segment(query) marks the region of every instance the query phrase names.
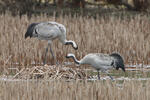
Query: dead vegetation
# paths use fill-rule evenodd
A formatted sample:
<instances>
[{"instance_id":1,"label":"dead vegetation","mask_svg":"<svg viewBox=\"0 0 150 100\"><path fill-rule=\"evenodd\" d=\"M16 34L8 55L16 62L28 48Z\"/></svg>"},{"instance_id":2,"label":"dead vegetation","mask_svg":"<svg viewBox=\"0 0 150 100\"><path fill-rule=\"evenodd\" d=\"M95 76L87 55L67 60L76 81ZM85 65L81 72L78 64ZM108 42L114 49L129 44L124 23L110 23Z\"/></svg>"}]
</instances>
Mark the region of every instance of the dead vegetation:
<instances>
[{"instance_id":1,"label":"dead vegetation","mask_svg":"<svg viewBox=\"0 0 150 100\"><path fill-rule=\"evenodd\" d=\"M13 77L13 79L49 79L47 80L52 79L52 80L55 79L62 79L69 80L84 79L82 80L86 79L87 76L86 75L84 71L84 70L77 68L71 68L63 66L58 65L56 66L57 65L50 66L46 65L44 66L35 66L31 68L23 68L20 70L18 70Z\"/></svg>"},{"instance_id":2,"label":"dead vegetation","mask_svg":"<svg viewBox=\"0 0 150 100\"><path fill-rule=\"evenodd\" d=\"M88 80L82 81L77 81L79 79L83 79L89 76L85 75L85 70L79 69L74 66L65 66L57 67L53 65L53 61L51 55L49 55L47 60L50 65L42 66L43 58L45 50L44 48L48 45L46 41L40 41L36 39L24 39L24 35L26 31L28 25L33 22L50 21L56 21L63 24L67 27L67 39L75 40L78 45L79 49L77 51L73 50L71 46L63 46L59 41L54 41L53 46L56 56L61 66L64 62L69 61L65 57L67 53L71 52L75 54L79 60L81 58L86 54L94 52L106 53L119 52L124 58L126 64L149 64L150 48L150 35L149 37L150 29L150 19L146 16L136 16L132 18L116 18L111 16L105 17L99 17L98 15L96 19L88 17L84 17L75 15L73 17L70 15L55 17L56 16L49 17L45 15L37 16L32 16L30 20L26 15L21 17L19 16L13 17L9 14L0 15L0 25L1 23L0 32L0 72L7 72L7 69L14 69L12 68L19 70L12 77L20 81L16 81L12 79L7 81L0 79L0 99L3 100L50 100L70 100L74 99L85 100L136 100L150 100L150 80L144 81L120 81L122 82L105 80L101 81L93 81L88 82ZM66 83L66 79L73 79L72 81ZM42 77L42 80L29 80L32 79L38 79ZM63 80L56 80L58 79L65 79ZM21 79L27 79L25 80L19 80Z\"/></svg>"},{"instance_id":3,"label":"dead vegetation","mask_svg":"<svg viewBox=\"0 0 150 100\"><path fill-rule=\"evenodd\" d=\"M143 82L141 81L124 81L120 83L116 81L107 81L109 80L103 81L97 81L93 82L83 81L73 81L69 82L63 81L43 81L33 81L27 80L29 81L0 81L0 98L3 100L17 100L15 99L24 100L50 100L48 99L55 100L74 100L72 99L79 100L125 100L149 100L150 98L150 94L149 96L150 90L150 81Z\"/></svg>"},{"instance_id":4,"label":"dead vegetation","mask_svg":"<svg viewBox=\"0 0 150 100\"><path fill-rule=\"evenodd\" d=\"M97 17L96 19L92 18L75 15L73 17L70 15L55 17L55 13L51 18L45 15L38 16L34 16L30 19L25 15L20 18L19 16L13 17L9 14L0 15L0 21L1 25L0 30L0 56L1 72L5 68L16 67L20 69L23 68L20 66L32 66L32 62L36 66L40 66L43 61L43 57L45 52L45 48L47 45L47 41L41 41L37 39L31 39L29 38L25 40L24 35L26 31L28 25L33 22L50 21L55 21L61 23L65 25L67 29L67 39L73 40L77 43L79 48L77 51L73 50L71 46L65 46L56 40L53 44L53 49L58 60L60 64L69 60L65 58L67 53L73 53L77 56L77 60L81 58L85 55L89 53L93 53L97 52L102 53L106 53L119 52L124 58L126 64L136 64L140 63L145 64L149 64L150 48L150 40L149 42L150 36L149 37L150 29L150 22L148 17L138 15L133 18L126 18L126 17L122 19L121 17L117 18L113 17ZM49 53L48 59L46 63L53 64L53 59Z\"/></svg>"}]
</instances>

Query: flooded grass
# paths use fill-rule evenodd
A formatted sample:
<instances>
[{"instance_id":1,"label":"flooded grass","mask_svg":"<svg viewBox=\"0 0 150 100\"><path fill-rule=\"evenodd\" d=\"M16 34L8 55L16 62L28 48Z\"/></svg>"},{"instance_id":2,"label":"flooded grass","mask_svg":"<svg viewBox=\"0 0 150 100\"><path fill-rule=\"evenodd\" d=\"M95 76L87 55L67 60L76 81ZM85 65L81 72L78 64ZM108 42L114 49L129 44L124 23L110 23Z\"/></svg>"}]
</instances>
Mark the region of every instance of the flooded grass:
<instances>
[{"instance_id":1,"label":"flooded grass","mask_svg":"<svg viewBox=\"0 0 150 100\"><path fill-rule=\"evenodd\" d=\"M52 21L56 21L65 25L67 29L67 40L74 40L78 44L79 48L77 51L73 50L71 46L64 46L60 43L58 41L54 41L53 45L53 49L58 60L61 64L65 62L71 60L65 58L66 54L72 52L77 56L77 59L80 59L84 56L89 53L106 53L119 52L123 56L125 63L130 65L143 64L149 64L150 48L150 35L149 37L150 29L150 19L146 16L140 16L138 15L131 19L125 18L116 18L109 16L106 18L97 16L97 18L84 17L80 16L73 16L69 15L56 17L54 16L49 17L45 15L31 17L30 19L25 15L21 17L17 16L14 17L9 14L0 15L0 21L1 25L0 30L0 71L1 75L15 76L16 72L15 70L8 71L9 68L17 68L19 71L23 68L31 68L34 66L41 65L44 56L45 50L47 43L46 41L40 41L37 39L24 39L24 35L26 31L28 25L34 22ZM113 81L109 80L74 80L67 82L64 80L52 80L42 79L34 81L29 79L16 81L12 79L10 81L4 80L0 80L0 100L52 100L112 100L150 100L150 80L138 80L139 79L150 78L150 71L146 71L140 70L131 71L127 70L125 73L121 71L112 70L108 73L115 78L122 78L121 80L117 80ZM86 74L92 76L96 76L97 72L92 70L86 71L89 67L87 66L81 66L81 69L84 69ZM51 56L49 53L47 63L54 64ZM101 73L101 77L107 76L105 73ZM67 67L76 67L74 64ZM133 79L138 79L136 80L131 80ZM34 65L31 64L34 63Z\"/></svg>"},{"instance_id":2,"label":"flooded grass","mask_svg":"<svg viewBox=\"0 0 150 100\"><path fill-rule=\"evenodd\" d=\"M67 40L74 40L78 45L79 49L76 51L70 46L65 46L56 40L52 46L56 56L59 62L63 63L70 60L65 58L67 53L74 53L77 57L77 59L81 59L84 56L89 53L106 53L119 52L123 57L125 61L125 64L136 64L140 63L145 64L149 64L150 48L150 35L149 37L150 30L149 25L150 27L150 21L147 16L143 16L137 15L133 18L121 18L117 17L117 18L109 16L107 18L103 17L92 18L79 16L78 15L74 16L68 15L56 17L55 16L48 16L44 15L36 16L31 17L30 19L25 15L21 17L17 16L14 17L9 14L0 15L0 21L1 25L0 30L0 61L1 69L3 69L2 65L3 66L8 67L25 67L32 66L33 61L36 66L43 62L43 59L47 42L45 41L41 41L37 39L31 39L29 38L25 40L24 35L29 24L36 22L51 21L55 21L61 23L65 25L67 29ZM49 52L47 59L49 64L53 64L52 57ZM17 63L20 66L13 66Z\"/></svg>"},{"instance_id":3,"label":"flooded grass","mask_svg":"<svg viewBox=\"0 0 150 100\"><path fill-rule=\"evenodd\" d=\"M121 70L117 70L113 69L115 70L110 70L109 73L109 75L113 77L114 78L124 77L132 79L130 78L137 78L135 79L142 78L150 78L150 71L141 71L143 70L134 71L126 70L126 72L124 72ZM90 70L87 72L88 76L92 76L90 77L95 76L96 77L97 76L97 72L94 70ZM108 76L106 73L102 72L100 74L101 77L105 77Z\"/></svg>"}]
</instances>

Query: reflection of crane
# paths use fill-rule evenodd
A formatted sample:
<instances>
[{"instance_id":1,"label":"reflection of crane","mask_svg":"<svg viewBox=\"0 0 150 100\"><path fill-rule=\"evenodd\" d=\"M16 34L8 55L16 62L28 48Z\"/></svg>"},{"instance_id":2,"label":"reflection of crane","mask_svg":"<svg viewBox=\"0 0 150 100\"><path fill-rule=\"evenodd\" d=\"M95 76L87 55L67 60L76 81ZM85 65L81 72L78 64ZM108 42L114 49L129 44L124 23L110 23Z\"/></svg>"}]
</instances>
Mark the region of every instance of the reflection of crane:
<instances>
[{"instance_id":1,"label":"reflection of crane","mask_svg":"<svg viewBox=\"0 0 150 100\"><path fill-rule=\"evenodd\" d=\"M98 71L98 79L100 79L100 75L99 72L100 70L107 73L107 70L110 69L115 68L117 70L120 68L125 72L124 62L122 57L117 53L113 53L109 55L108 54L96 53L89 54L87 55L82 59L80 61L76 59L75 55L70 53L69 55L68 53L66 57L68 58L72 58L73 59L75 63L80 65L81 64L88 64L90 65ZM109 75L112 80L113 78Z\"/></svg>"},{"instance_id":2,"label":"reflection of crane","mask_svg":"<svg viewBox=\"0 0 150 100\"><path fill-rule=\"evenodd\" d=\"M45 57L44 62L45 65L46 61L46 57L48 50L48 48L49 46L50 47L50 51L54 59L56 60L56 57L55 57L51 47L52 40L56 39L57 37L60 41L60 42L66 45L70 45L68 44L72 45L72 46L76 51L78 48L77 44L73 41L69 40L70 41L66 40L66 29L64 25L54 22L42 22L40 23L33 23L29 25L27 31L25 35L25 38L30 37L30 38L32 37L36 37L41 40L47 40L48 42L48 46L46 49ZM58 65L57 61L56 62Z\"/></svg>"}]
</instances>

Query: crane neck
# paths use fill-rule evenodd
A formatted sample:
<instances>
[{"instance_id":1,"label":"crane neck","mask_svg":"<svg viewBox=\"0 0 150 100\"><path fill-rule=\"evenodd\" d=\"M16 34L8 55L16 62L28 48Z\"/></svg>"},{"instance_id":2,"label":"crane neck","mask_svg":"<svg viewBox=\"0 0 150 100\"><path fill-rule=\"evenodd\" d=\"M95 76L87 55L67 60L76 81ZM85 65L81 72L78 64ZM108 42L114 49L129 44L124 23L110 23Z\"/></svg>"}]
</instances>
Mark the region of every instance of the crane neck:
<instances>
[{"instance_id":1,"label":"crane neck","mask_svg":"<svg viewBox=\"0 0 150 100\"><path fill-rule=\"evenodd\" d=\"M69 54L65 57L68 58L72 58L76 64L81 64L81 61L77 60L74 54Z\"/></svg>"},{"instance_id":2,"label":"crane neck","mask_svg":"<svg viewBox=\"0 0 150 100\"><path fill-rule=\"evenodd\" d=\"M72 46L76 51L78 48L78 47L76 43L74 41L70 40L66 40L65 43L65 45L72 45Z\"/></svg>"}]
</instances>

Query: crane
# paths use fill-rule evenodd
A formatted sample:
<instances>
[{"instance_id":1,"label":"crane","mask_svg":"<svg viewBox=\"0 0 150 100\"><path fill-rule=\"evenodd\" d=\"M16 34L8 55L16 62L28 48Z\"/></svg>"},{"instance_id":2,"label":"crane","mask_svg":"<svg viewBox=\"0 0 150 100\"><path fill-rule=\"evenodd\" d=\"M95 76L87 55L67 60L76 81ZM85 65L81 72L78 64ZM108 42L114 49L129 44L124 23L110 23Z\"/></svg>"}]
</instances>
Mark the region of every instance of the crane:
<instances>
[{"instance_id":1,"label":"crane","mask_svg":"<svg viewBox=\"0 0 150 100\"><path fill-rule=\"evenodd\" d=\"M100 75L99 71L106 72L113 81L113 78L108 74L107 70L110 69L115 68L117 70L120 68L125 72L124 62L122 56L121 58L120 54L116 53L113 53L109 55L110 54L96 53L91 53L85 56L80 60L77 60L74 54L71 53L67 54L66 58L72 58L76 64L80 65L83 64L88 64L90 65L97 70L98 73L97 76L100 81Z\"/></svg>"},{"instance_id":2,"label":"crane","mask_svg":"<svg viewBox=\"0 0 150 100\"><path fill-rule=\"evenodd\" d=\"M50 48L50 52L52 55L52 56L56 62L57 65L58 63L54 54L51 46L52 42L54 39L58 39L62 44L67 45L72 45L72 46L76 51L78 48L77 44L73 41L71 40L67 40L66 37L66 27L63 25L59 23L55 22L48 21L48 22L32 23L29 25L25 34L25 40L28 37L32 38L32 37L34 38L38 38L40 40L46 40L48 41L48 45L46 49L45 56L45 57L43 61L44 66L46 63L46 57L48 50L49 46Z\"/></svg>"}]
</instances>

